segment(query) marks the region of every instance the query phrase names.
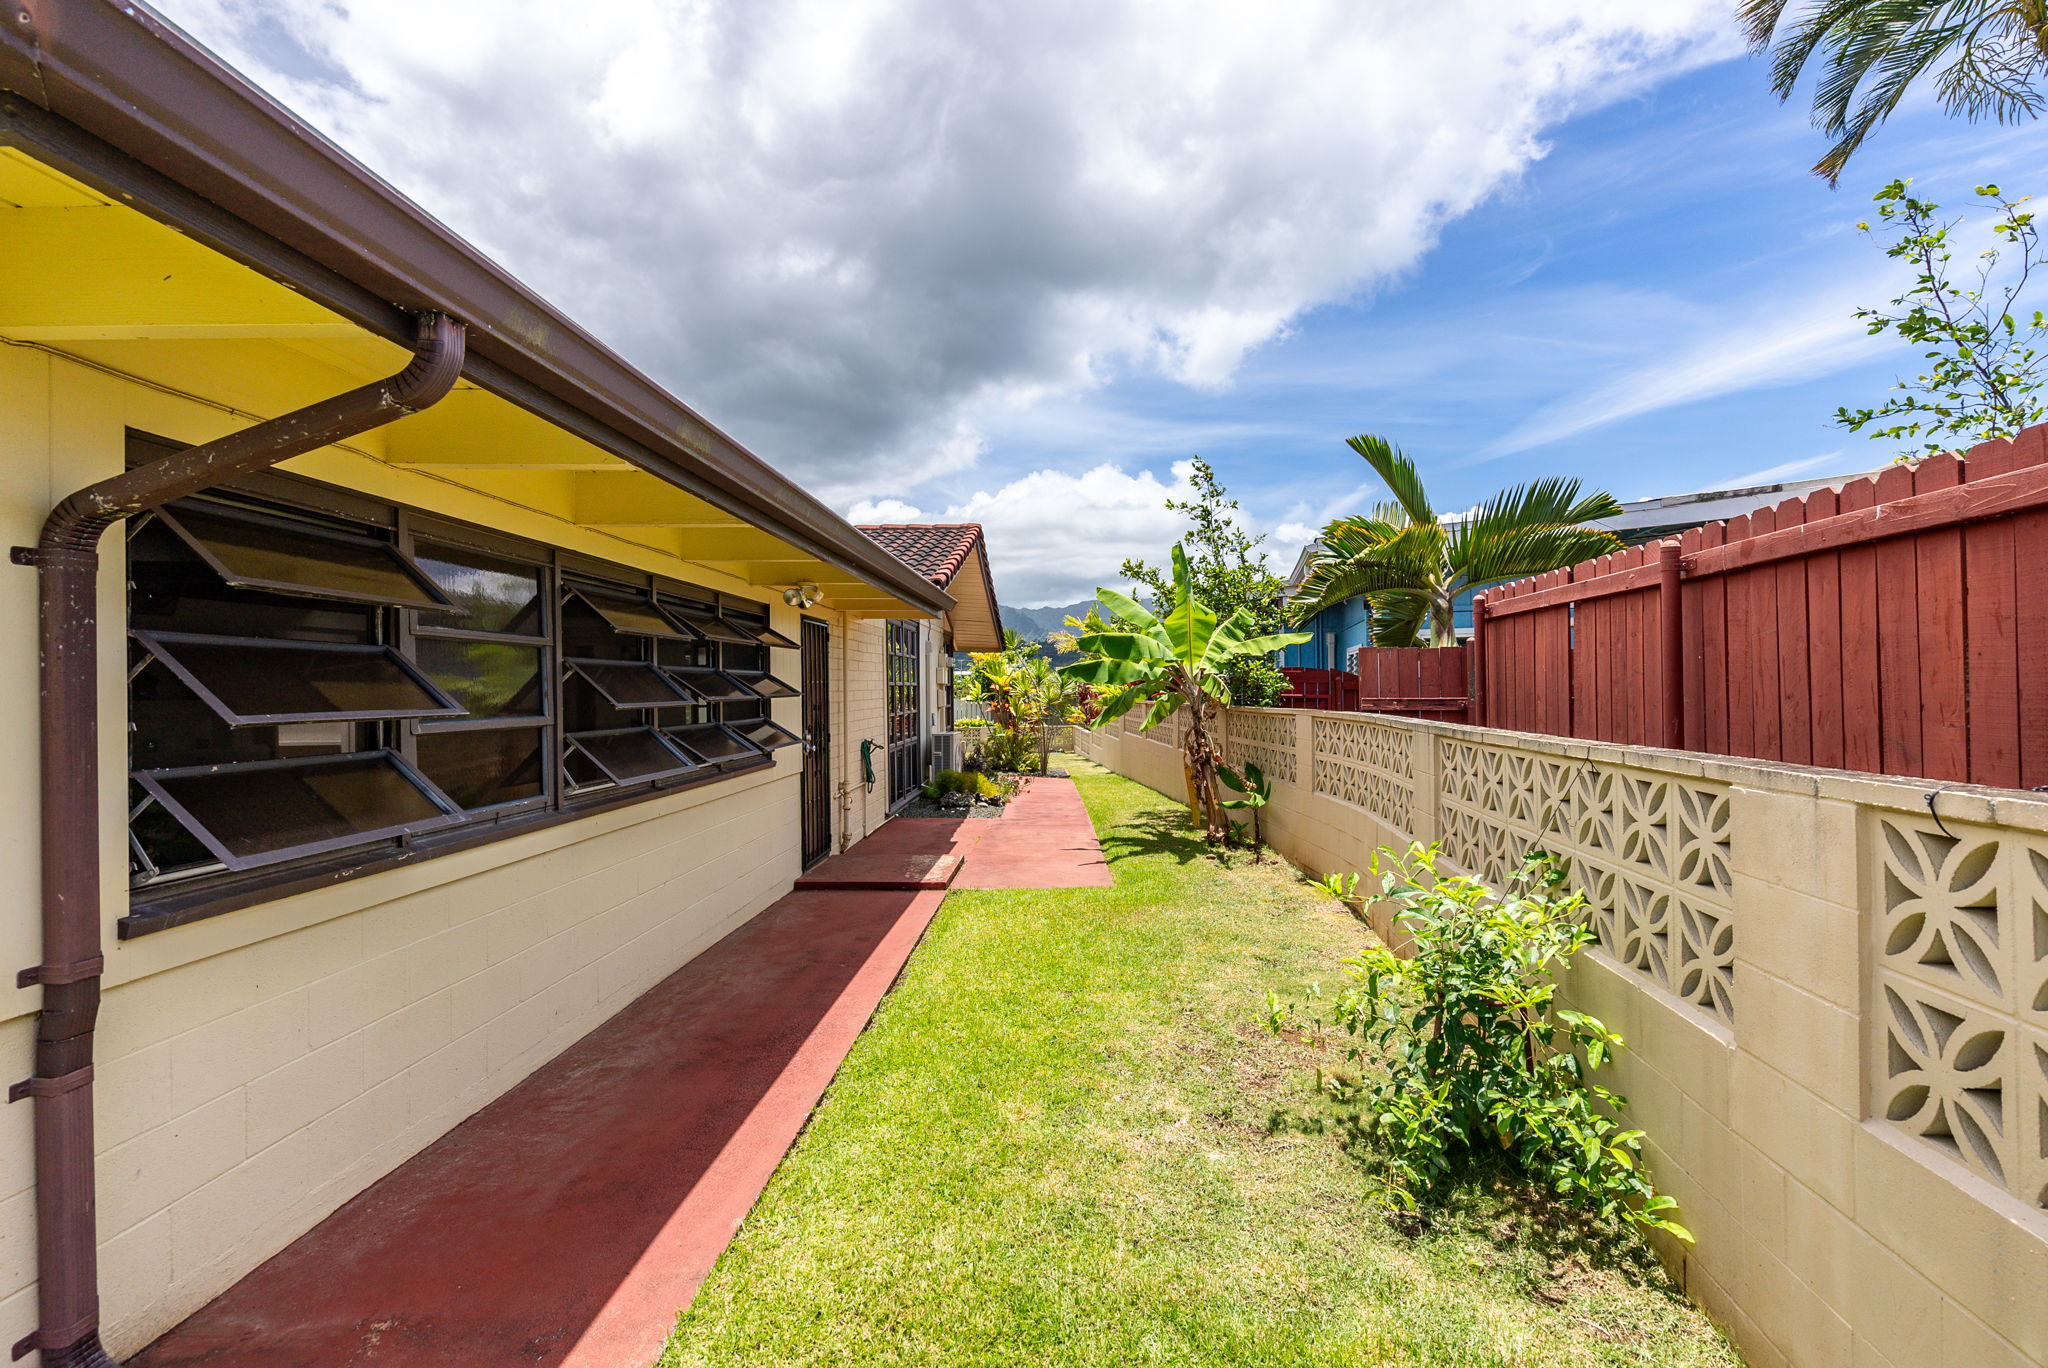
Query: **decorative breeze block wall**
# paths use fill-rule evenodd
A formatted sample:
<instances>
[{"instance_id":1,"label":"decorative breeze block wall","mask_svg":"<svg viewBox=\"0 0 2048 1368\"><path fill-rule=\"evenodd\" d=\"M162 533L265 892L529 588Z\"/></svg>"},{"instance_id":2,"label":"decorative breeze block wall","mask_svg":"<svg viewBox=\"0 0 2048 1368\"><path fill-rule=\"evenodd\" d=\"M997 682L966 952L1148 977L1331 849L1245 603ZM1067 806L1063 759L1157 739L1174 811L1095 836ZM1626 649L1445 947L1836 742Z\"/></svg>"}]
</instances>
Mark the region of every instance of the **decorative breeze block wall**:
<instances>
[{"instance_id":1,"label":"decorative breeze block wall","mask_svg":"<svg viewBox=\"0 0 2048 1368\"><path fill-rule=\"evenodd\" d=\"M1234 764L1253 763L1273 782L1297 783L1296 718L1292 713L1266 712L1232 709L1225 714L1226 752Z\"/></svg>"},{"instance_id":2,"label":"decorative breeze block wall","mask_svg":"<svg viewBox=\"0 0 2048 1368\"><path fill-rule=\"evenodd\" d=\"M1572 884L1584 890L1602 951L1655 987L1724 1022L1732 1022L1735 933L1730 851L1730 799L1727 785L1660 772L1565 759L1509 748L1438 737L1439 825L1444 853L1454 864L1488 883L1504 884L1530 851L1540 849L1564 860Z\"/></svg>"},{"instance_id":3,"label":"decorative breeze block wall","mask_svg":"<svg viewBox=\"0 0 2048 1368\"><path fill-rule=\"evenodd\" d=\"M1887 813L1872 816L1869 848L1874 898L1869 1058L1870 1112L2037 1208L2048 1209L2048 841L2017 831Z\"/></svg>"},{"instance_id":4,"label":"decorative breeze block wall","mask_svg":"<svg viewBox=\"0 0 2048 1368\"><path fill-rule=\"evenodd\" d=\"M1225 722L1234 757L1292 754L1296 781L1275 786L1269 839L1287 857L1321 873L1363 868L1377 845L1440 837L1448 865L1497 884L1535 847L1559 856L1587 897L1599 944L1572 973L1573 1004L1629 1027L1617 1079L1654 1142L1657 1181L1677 1196L1700 1244L1668 1250L1693 1294L1722 1320L1757 1364L1844 1368L1868 1362L2017 1368L2048 1359L2048 1071L2048 812L2023 794L1949 793L1941 822L1927 815L1925 783L1745 761L1707 760L1378 715L1256 709ZM1177 754L1127 744L1113 730L1082 741L1107 763L1174 798L1182 791ZM1738 934L1743 978L1740 1019L1734 997Z\"/></svg>"},{"instance_id":5,"label":"decorative breeze block wall","mask_svg":"<svg viewBox=\"0 0 2048 1368\"><path fill-rule=\"evenodd\" d=\"M1364 810L1402 832L1414 831L1416 735L1407 730L1357 715L1311 713L1312 792Z\"/></svg>"}]
</instances>

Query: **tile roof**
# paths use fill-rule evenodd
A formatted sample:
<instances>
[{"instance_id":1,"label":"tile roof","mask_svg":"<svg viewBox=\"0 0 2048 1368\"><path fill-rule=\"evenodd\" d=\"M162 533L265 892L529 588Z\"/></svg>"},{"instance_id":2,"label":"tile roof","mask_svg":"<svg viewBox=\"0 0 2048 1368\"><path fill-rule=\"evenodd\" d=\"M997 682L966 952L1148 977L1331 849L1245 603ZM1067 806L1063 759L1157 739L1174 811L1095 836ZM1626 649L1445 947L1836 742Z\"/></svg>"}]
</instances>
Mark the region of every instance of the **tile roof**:
<instances>
[{"instance_id":1,"label":"tile roof","mask_svg":"<svg viewBox=\"0 0 2048 1368\"><path fill-rule=\"evenodd\" d=\"M941 588L948 588L973 550L982 540L982 527L978 524L914 524L858 525L858 529L890 553Z\"/></svg>"}]
</instances>

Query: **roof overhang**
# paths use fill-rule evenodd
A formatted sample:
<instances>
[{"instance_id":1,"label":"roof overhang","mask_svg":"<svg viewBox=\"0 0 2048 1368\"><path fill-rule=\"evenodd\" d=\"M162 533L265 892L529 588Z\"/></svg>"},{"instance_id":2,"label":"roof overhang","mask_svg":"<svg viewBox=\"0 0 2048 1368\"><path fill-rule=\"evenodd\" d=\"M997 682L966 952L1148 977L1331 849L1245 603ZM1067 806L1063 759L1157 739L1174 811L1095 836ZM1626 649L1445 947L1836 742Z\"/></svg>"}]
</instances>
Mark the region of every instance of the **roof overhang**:
<instances>
[{"instance_id":1,"label":"roof overhang","mask_svg":"<svg viewBox=\"0 0 2048 1368\"><path fill-rule=\"evenodd\" d=\"M221 358L256 347L352 385L398 356L418 312L443 310L469 325L465 386L438 407L392 426L381 457L395 467L538 507L769 587L816 581L830 606L858 615L946 614L955 601L676 399L169 25L139 6L100 0L21 0L0 32L0 142L91 192L113 214L168 226L186 242L153 241L153 252L200 248L240 268L207 293L146 290L11 301L0 334L88 357L121 348L128 367L163 384L195 366L199 343ZM72 268L114 269L132 245L111 215L104 244L73 231L43 234L40 248ZM9 244L30 243L36 228L19 208ZM31 268L9 278L40 279Z\"/></svg>"},{"instance_id":2,"label":"roof overhang","mask_svg":"<svg viewBox=\"0 0 2048 1368\"><path fill-rule=\"evenodd\" d=\"M973 652L989 652L1002 650L1004 631L987 557L985 540L979 537L946 589L955 596L956 604L949 619L956 649Z\"/></svg>"}]
</instances>

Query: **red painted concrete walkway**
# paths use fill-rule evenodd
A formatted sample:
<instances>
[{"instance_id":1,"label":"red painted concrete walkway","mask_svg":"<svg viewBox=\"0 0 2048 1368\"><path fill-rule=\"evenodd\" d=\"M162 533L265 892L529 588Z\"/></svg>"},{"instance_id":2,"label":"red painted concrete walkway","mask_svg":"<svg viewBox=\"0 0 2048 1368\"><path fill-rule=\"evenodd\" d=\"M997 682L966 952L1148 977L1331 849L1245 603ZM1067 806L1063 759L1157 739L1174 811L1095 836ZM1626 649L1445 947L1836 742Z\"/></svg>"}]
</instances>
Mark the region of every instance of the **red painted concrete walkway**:
<instances>
[{"instance_id":1,"label":"red painted concrete walkway","mask_svg":"<svg viewBox=\"0 0 2048 1368\"><path fill-rule=\"evenodd\" d=\"M357 1197L143 1352L129 1368L639 1368L649 1362L744 1218L938 908L946 876L958 887L1089 887L1113 882L1073 783L1036 779L1000 819L898 820L806 877L814 886L787 895L487 1107ZM895 870L910 887L872 888Z\"/></svg>"},{"instance_id":2,"label":"red painted concrete walkway","mask_svg":"<svg viewBox=\"0 0 2048 1368\"><path fill-rule=\"evenodd\" d=\"M941 890L794 892L730 935L541 1070L373 1186L134 1359L130 1368L343 1368L516 1365L526 1368L638 1368L653 1361L674 1322L738 1227L937 909Z\"/></svg>"},{"instance_id":3,"label":"red painted concrete walkway","mask_svg":"<svg viewBox=\"0 0 2048 1368\"><path fill-rule=\"evenodd\" d=\"M1109 887L1114 881L1083 801L1071 779L1030 778L1000 818L898 818L887 823L849 854L876 856L958 854L965 865L951 885L957 889L991 889Z\"/></svg>"}]
</instances>

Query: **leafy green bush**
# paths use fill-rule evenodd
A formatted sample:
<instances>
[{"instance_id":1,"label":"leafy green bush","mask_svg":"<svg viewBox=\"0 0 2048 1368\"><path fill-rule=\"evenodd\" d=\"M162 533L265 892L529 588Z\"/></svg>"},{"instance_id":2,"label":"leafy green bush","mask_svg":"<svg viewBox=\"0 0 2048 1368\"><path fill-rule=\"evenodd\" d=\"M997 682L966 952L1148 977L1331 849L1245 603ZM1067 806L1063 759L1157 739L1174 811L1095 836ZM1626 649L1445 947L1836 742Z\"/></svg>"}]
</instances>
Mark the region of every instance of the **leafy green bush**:
<instances>
[{"instance_id":1,"label":"leafy green bush","mask_svg":"<svg viewBox=\"0 0 2048 1368\"><path fill-rule=\"evenodd\" d=\"M984 773L958 770L940 770L922 789L926 797L935 800L951 793L965 793L975 798L992 799L1002 795L1004 790L1001 785Z\"/></svg>"},{"instance_id":2,"label":"leafy green bush","mask_svg":"<svg viewBox=\"0 0 2048 1368\"><path fill-rule=\"evenodd\" d=\"M1235 706L1268 707L1275 706L1288 687L1288 681L1284 673L1271 657L1256 656L1237 659L1225 670L1225 679Z\"/></svg>"},{"instance_id":3,"label":"leafy green bush","mask_svg":"<svg viewBox=\"0 0 2048 1368\"><path fill-rule=\"evenodd\" d=\"M1675 1220L1676 1200L1657 1193L1640 1166L1642 1132L1617 1122L1626 1100L1589 1080L1622 1046L1621 1038L1592 1016L1555 1007L1556 976L1594 937L1583 921L1584 894L1564 892L1564 871L1542 852L1533 852L1503 892L1437 869L1438 847L1416 844L1401 856L1383 848L1372 863L1385 897L1399 905L1395 923L1411 938L1412 957L1404 959L1377 942L1347 966L1351 981L1313 1022L1340 1028L1353 1039L1347 1055L1363 1067L1357 1080L1326 1081L1324 1087L1374 1145L1372 1156L1390 1206L1406 1212L1437 1196L1468 1160L1497 1155L1580 1210L1692 1238ZM1306 1018L1269 995L1269 1025L1279 1033Z\"/></svg>"},{"instance_id":4,"label":"leafy green bush","mask_svg":"<svg viewBox=\"0 0 2048 1368\"><path fill-rule=\"evenodd\" d=\"M991 771L1021 772L1038 769L1038 744L1035 729L990 726L984 733L977 754L982 768Z\"/></svg>"}]
</instances>

